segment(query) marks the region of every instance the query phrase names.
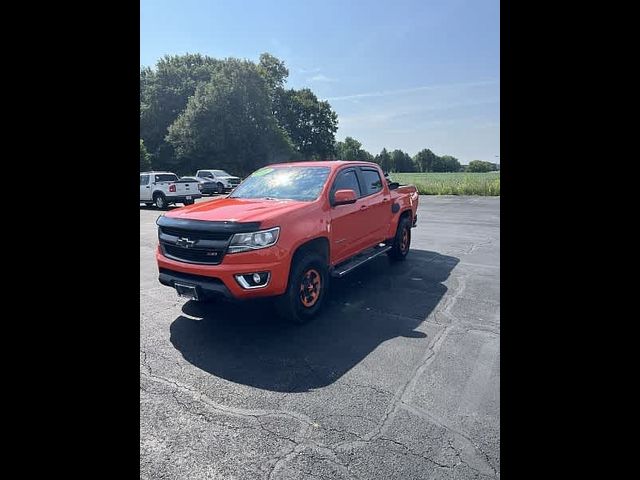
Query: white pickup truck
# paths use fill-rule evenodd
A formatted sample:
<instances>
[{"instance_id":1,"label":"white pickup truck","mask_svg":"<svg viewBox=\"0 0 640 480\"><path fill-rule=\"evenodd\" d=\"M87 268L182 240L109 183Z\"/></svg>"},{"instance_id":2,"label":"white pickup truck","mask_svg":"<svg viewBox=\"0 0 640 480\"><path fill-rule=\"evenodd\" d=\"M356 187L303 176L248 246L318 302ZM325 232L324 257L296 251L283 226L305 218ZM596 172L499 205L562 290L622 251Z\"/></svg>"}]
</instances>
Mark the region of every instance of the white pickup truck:
<instances>
[{"instance_id":1,"label":"white pickup truck","mask_svg":"<svg viewBox=\"0 0 640 480\"><path fill-rule=\"evenodd\" d=\"M200 183L193 181L180 180L176 174L169 172L140 172L140 203L144 203L148 206L154 205L160 209L165 209L169 204L182 203L185 205L190 205L194 203L195 199L201 198Z\"/></svg>"}]
</instances>

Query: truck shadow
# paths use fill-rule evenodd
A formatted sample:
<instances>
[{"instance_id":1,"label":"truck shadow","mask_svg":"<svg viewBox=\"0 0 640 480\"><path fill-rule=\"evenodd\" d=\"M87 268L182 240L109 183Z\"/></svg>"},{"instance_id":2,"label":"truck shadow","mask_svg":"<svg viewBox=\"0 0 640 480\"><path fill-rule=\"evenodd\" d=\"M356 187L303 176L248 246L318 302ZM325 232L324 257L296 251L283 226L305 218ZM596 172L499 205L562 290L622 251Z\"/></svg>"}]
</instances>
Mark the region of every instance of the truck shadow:
<instances>
[{"instance_id":1,"label":"truck shadow","mask_svg":"<svg viewBox=\"0 0 640 480\"><path fill-rule=\"evenodd\" d=\"M322 313L311 322L301 326L291 325L278 318L268 300L239 303L223 302L205 305L189 301L183 307L183 314L170 325L171 342L187 361L209 373L236 383L277 392L302 392L326 386L334 382L360 362L381 343L397 337L425 338L426 334L415 330L437 306L447 290L444 283L460 259L430 251L411 250L408 261L390 264L386 256L382 256L361 267L342 279L332 279L332 291Z\"/></svg>"}]
</instances>

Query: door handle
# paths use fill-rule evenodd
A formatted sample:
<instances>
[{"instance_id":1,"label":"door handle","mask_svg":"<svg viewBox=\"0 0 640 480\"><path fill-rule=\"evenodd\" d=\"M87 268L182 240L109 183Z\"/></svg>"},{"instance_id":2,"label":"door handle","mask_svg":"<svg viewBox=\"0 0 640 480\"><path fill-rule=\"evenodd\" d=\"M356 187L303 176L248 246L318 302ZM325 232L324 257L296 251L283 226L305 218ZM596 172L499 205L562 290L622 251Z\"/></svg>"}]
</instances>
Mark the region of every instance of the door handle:
<instances>
[{"instance_id":1,"label":"door handle","mask_svg":"<svg viewBox=\"0 0 640 480\"><path fill-rule=\"evenodd\" d=\"M147 188L147 189L151 187L149 186L144 187Z\"/></svg>"},{"instance_id":2,"label":"door handle","mask_svg":"<svg viewBox=\"0 0 640 480\"><path fill-rule=\"evenodd\" d=\"M366 205L362 205L360 208L360 210L365 210L369 207Z\"/></svg>"},{"instance_id":3,"label":"door handle","mask_svg":"<svg viewBox=\"0 0 640 480\"><path fill-rule=\"evenodd\" d=\"M385 202L389 201L389 198L383 198L383 202Z\"/></svg>"}]
</instances>

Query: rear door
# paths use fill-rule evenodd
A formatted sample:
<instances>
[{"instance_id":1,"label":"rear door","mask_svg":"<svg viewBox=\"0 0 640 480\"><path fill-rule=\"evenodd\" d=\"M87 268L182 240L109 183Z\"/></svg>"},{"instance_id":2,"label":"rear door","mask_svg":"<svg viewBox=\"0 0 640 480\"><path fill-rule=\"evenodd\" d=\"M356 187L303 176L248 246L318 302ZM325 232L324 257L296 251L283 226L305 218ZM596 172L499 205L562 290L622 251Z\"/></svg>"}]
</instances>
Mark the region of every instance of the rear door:
<instances>
[{"instance_id":1,"label":"rear door","mask_svg":"<svg viewBox=\"0 0 640 480\"><path fill-rule=\"evenodd\" d=\"M146 174L140 174L140 202L148 201L152 201L152 194L149 179L150 175Z\"/></svg>"},{"instance_id":2,"label":"rear door","mask_svg":"<svg viewBox=\"0 0 640 480\"><path fill-rule=\"evenodd\" d=\"M333 264L338 263L357 253L362 249L363 241L367 231L367 226L360 220L360 204L357 200L354 204L331 206L331 235L331 255ZM350 167L340 171L335 178L329 193L329 199L331 204L336 190L343 189L350 189L355 191L357 197L361 197L361 192L355 167Z\"/></svg>"},{"instance_id":3,"label":"rear door","mask_svg":"<svg viewBox=\"0 0 640 480\"><path fill-rule=\"evenodd\" d=\"M359 200L360 206L359 214L362 222L367 227L365 235L366 239L366 246L368 247L384 241L388 231L392 215L390 197L388 190L384 188L383 179L378 170L373 167L358 167L358 173L363 192L363 198Z\"/></svg>"}]
</instances>

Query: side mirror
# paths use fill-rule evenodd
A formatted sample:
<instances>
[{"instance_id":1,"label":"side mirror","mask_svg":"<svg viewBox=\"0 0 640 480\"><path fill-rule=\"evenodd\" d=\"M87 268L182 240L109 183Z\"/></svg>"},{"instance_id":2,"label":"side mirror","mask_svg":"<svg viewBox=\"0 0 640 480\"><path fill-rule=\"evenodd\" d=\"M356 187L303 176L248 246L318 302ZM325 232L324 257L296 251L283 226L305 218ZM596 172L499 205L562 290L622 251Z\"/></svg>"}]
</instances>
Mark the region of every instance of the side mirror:
<instances>
[{"instance_id":1,"label":"side mirror","mask_svg":"<svg viewBox=\"0 0 640 480\"><path fill-rule=\"evenodd\" d=\"M355 191L350 189L344 189L342 190L337 190L334 194L333 205L335 206L339 205L352 204L356 202L357 198Z\"/></svg>"},{"instance_id":2,"label":"side mirror","mask_svg":"<svg viewBox=\"0 0 640 480\"><path fill-rule=\"evenodd\" d=\"M397 182L389 182L388 186L390 190L393 190L399 188L400 184Z\"/></svg>"}]
</instances>

